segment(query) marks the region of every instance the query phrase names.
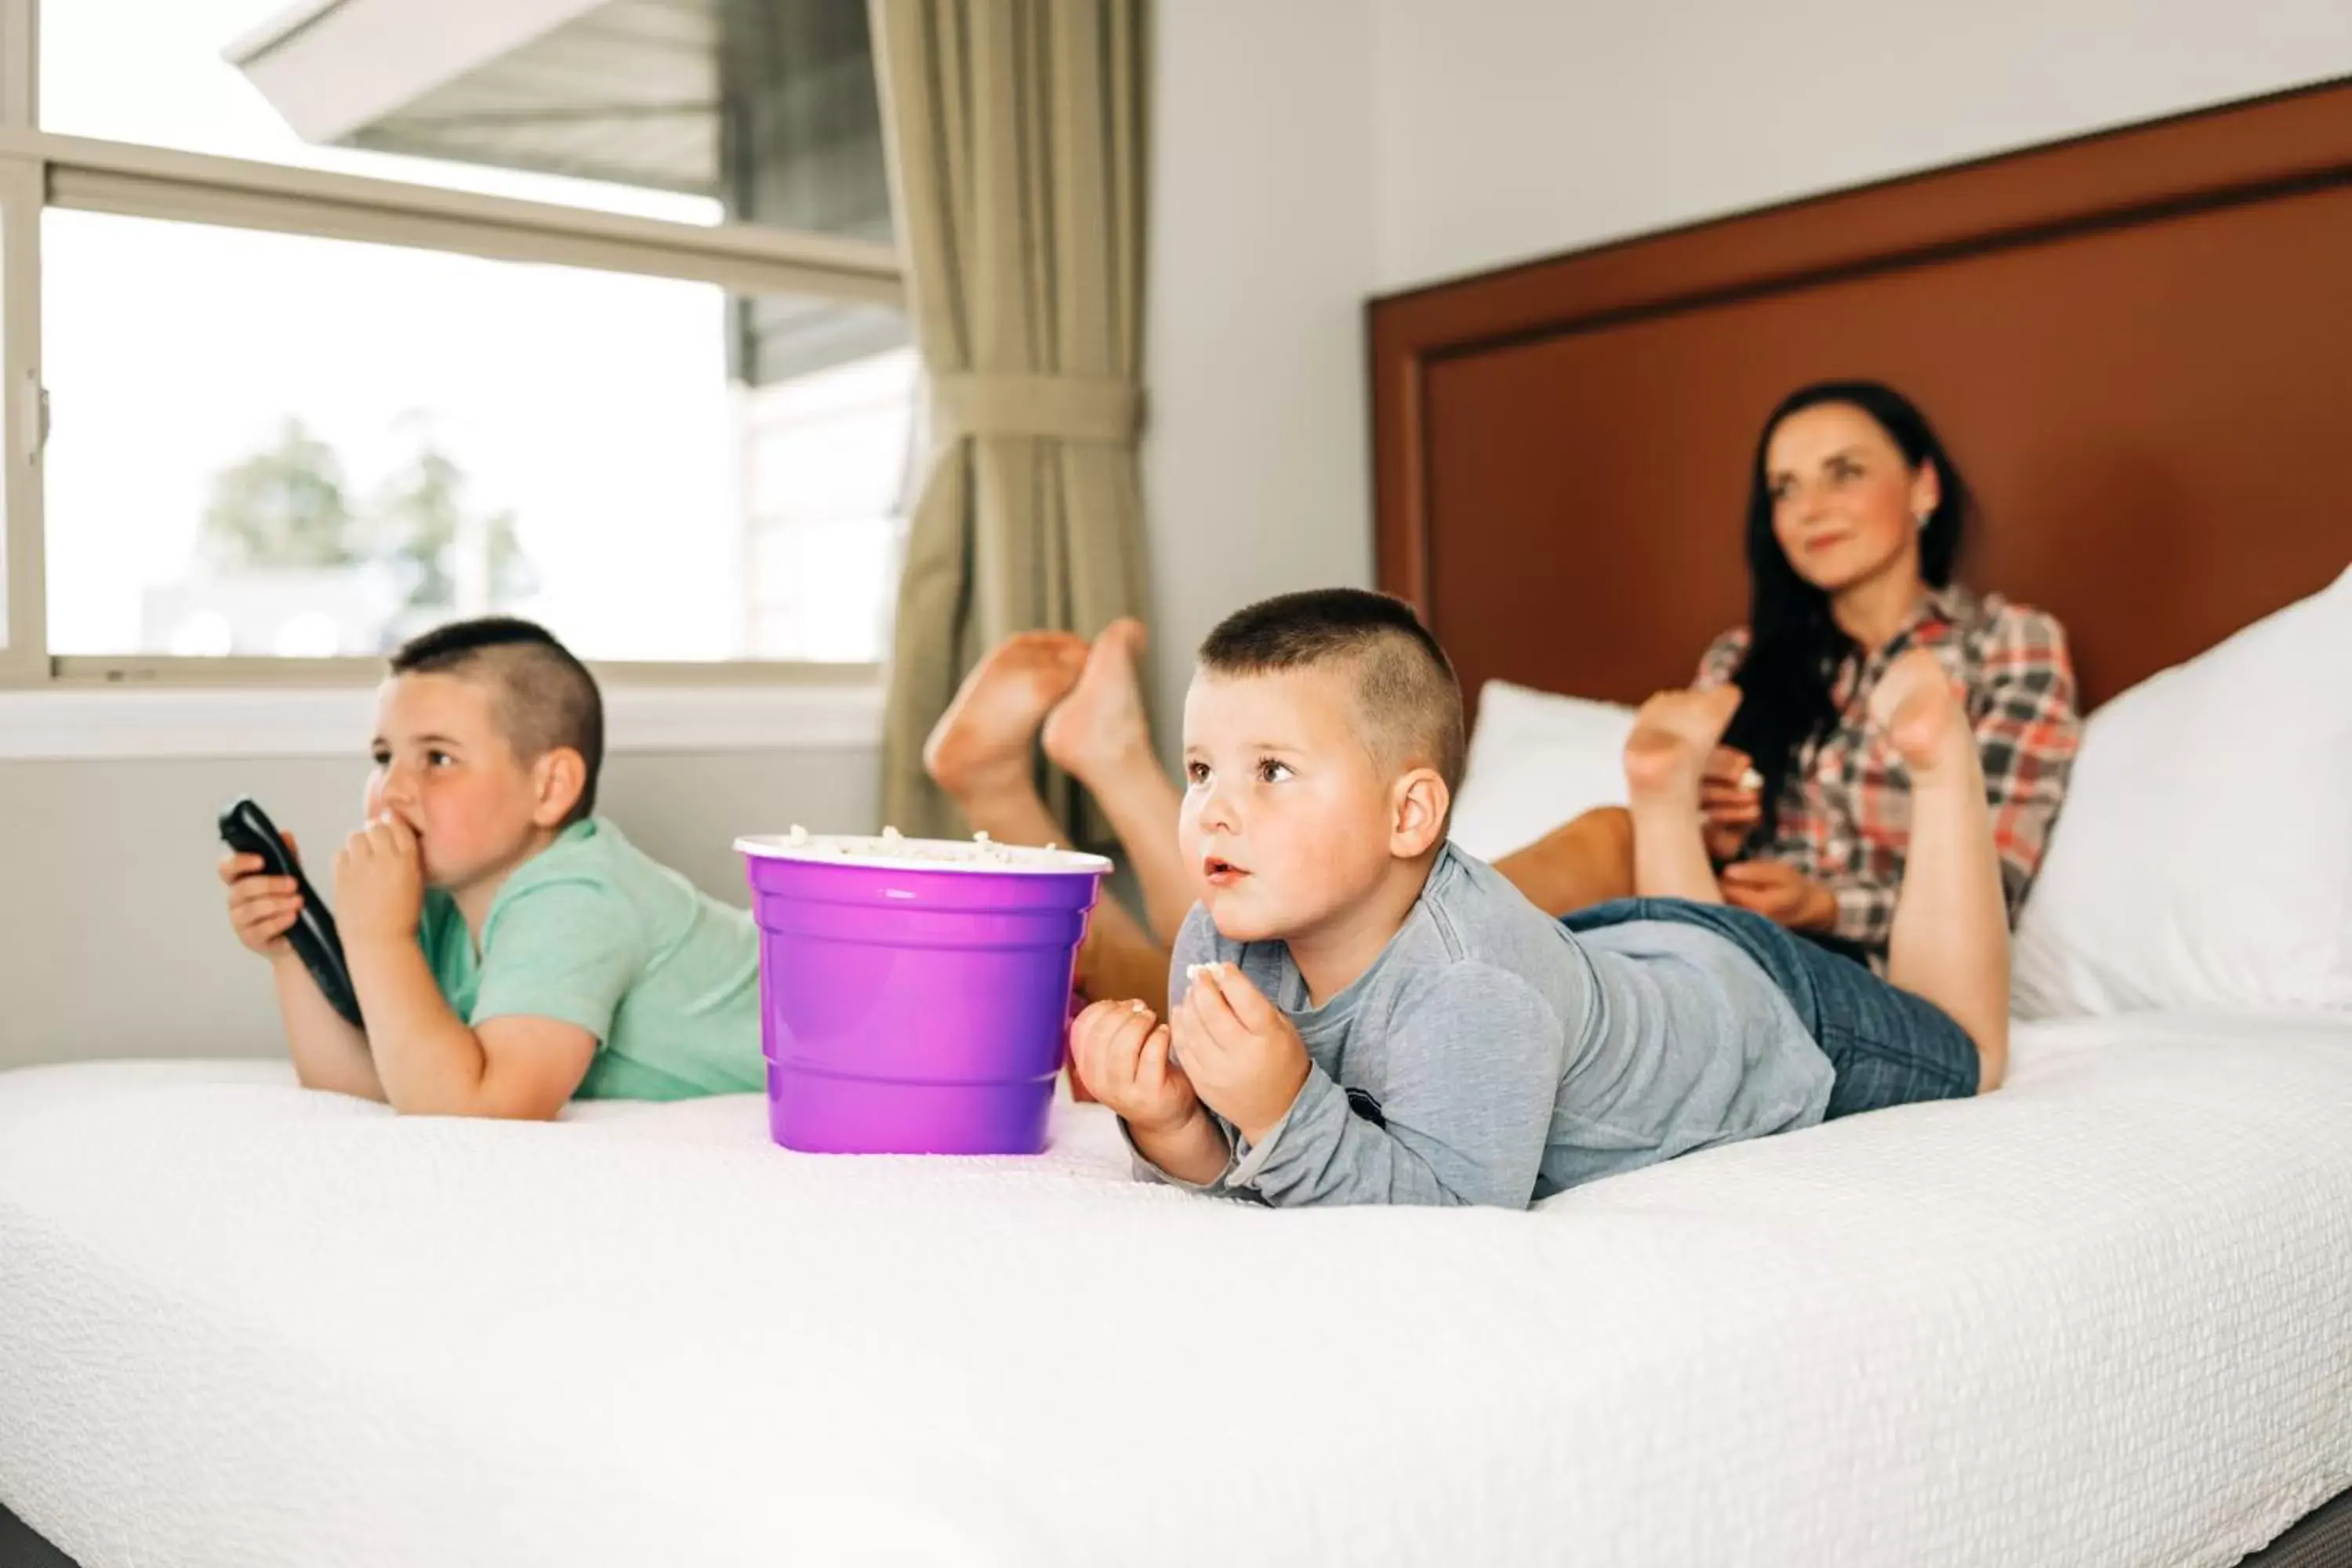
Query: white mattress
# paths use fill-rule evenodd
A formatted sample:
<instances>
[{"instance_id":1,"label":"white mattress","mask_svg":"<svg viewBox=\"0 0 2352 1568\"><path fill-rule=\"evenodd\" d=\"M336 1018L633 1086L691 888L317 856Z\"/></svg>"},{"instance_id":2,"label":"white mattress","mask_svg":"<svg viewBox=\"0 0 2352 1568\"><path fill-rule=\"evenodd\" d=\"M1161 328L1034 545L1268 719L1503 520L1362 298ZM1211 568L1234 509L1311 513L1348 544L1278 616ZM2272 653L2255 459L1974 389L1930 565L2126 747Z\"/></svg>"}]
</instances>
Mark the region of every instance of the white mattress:
<instances>
[{"instance_id":1,"label":"white mattress","mask_svg":"<svg viewBox=\"0 0 2352 1568\"><path fill-rule=\"evenodd\" d=\"M2028 1030L2012 1086L1986 1101L1910 1108L1697 1157L1568 1194L1534 1215L1401 1211L1276 1214L1130 1185L1100 1113L1063 1107L1053 1153L1035 1163L821 1160L767 1146L756 1100L601 1110L551 1128L414 1120L292 1088L282 1068L251 1065L59 1067L0 1076L0 1499L90 1568L121 1564L895 1563L1050 1564L1342 1562L1831 1564L2201 1564L2231 1562L2352 1480L2352 1020L2154 1017Z\"/></svg>"}]
</instances>

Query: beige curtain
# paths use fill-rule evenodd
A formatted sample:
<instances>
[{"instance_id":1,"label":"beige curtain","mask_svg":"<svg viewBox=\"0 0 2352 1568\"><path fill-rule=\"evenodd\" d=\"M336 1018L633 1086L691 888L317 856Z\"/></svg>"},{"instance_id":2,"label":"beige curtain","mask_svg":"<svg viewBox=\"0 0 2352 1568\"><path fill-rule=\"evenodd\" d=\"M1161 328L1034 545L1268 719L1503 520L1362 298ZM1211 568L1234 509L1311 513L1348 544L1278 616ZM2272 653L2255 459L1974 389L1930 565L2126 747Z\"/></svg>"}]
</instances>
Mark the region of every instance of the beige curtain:
<instances>
[{"instance_id":1,"label":"beige curtain","mask_svg":"<svg viewBox=\"0 0 2352 1568\"><path fill-rule=\"evenodd\" d=\"M1146 605L1138 447L1141 408L1145 0L870 0L885 125L914 332L934 395L932 457L911 519L898 602L885 738L884 818L909 834L957 834L968 829L921 769L920 747L964 675L990 647L1014 631L1062 627L1087 635ZM1047 802L1081 838L1100 838L1099 823L1059 778L1047 781Z\"/></svg>"}]
</instances>

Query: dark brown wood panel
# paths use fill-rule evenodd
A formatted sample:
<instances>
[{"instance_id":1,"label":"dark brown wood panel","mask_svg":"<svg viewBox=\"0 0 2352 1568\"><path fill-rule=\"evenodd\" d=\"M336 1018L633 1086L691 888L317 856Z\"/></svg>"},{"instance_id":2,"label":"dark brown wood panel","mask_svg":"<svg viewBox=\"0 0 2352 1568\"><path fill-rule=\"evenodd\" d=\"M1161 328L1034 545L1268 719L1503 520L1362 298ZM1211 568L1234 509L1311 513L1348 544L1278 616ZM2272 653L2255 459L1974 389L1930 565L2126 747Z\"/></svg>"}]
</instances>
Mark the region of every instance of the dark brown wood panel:
<instances>
[{"instance_id":1,"label":"dark brown wood panel","mask_svg":"<svg viewBox=\"0 0 2352 1568\"><path fill-rule=\"evenodd\" d=\"M2352 89L2347 83L1929 174L1376 301L1370 310L1381 581L1422 606L1473 690L1489 676L1622 700L1686 679L1707 638L1743 616L1741 529L1748 465L1761 416L1790 388L1825 376L1875 376L1904 389L1926 408L1980 495L1983 515L1962 575L2057 612L2072 631L2087 700L2095 702L2325 583L2352 561Z\"/></svg>"}]
</instances>

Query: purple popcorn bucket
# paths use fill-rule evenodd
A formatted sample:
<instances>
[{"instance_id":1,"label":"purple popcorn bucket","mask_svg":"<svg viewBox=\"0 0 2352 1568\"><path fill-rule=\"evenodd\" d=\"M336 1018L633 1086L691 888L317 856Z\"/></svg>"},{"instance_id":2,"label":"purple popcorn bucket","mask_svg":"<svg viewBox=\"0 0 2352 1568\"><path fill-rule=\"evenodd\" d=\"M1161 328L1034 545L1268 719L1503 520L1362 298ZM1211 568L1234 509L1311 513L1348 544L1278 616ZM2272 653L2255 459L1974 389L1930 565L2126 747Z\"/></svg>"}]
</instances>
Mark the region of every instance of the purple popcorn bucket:
<instances>
[{"instance_id":1,"label":"purple popcorn bucket","mask_svg":"<svg viewBox=\"0 0 2352 1568\"><path fill-rule=\"evenodd\" d=\"M1097 856L975 842L816 836L740 837L760 936L760 978L772 1138L781 1146L807 1152L1032 1154L1043 1151L1055 1080L1063 1062L1076 956L1109 862Z\"/></svg>"}]
</instances>

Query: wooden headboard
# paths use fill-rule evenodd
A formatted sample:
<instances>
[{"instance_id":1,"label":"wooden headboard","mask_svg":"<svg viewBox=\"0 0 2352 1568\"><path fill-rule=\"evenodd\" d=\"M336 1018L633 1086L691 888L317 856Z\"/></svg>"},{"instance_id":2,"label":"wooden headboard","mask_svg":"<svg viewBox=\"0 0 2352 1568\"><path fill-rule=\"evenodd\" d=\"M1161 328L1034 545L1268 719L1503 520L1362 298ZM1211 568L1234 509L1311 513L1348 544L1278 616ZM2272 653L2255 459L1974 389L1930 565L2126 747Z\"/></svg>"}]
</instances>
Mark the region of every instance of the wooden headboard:
<instances>
[{"instance_id":1,"label":"wooden headboard","mask_svg":"<svg viewBox=\"0 0 2352 1568\"><path fill-rule=\"evenodd\" d=\"M1884 379L1921 404L1979 495L1981 517L1958 567L1963 580L2052 610L2069 626L2087 707L2327 582L2352 560L2352 81L1985 161L1381 299L1370 305L1380 582L1415 603L1453 655L1470 694L1488 677L1622 701L1687 681L1708 638L1745 617L1743 517L1751 451L1764 414L1790 389L1828 376Z\"/></svg>"}]
</instances>

